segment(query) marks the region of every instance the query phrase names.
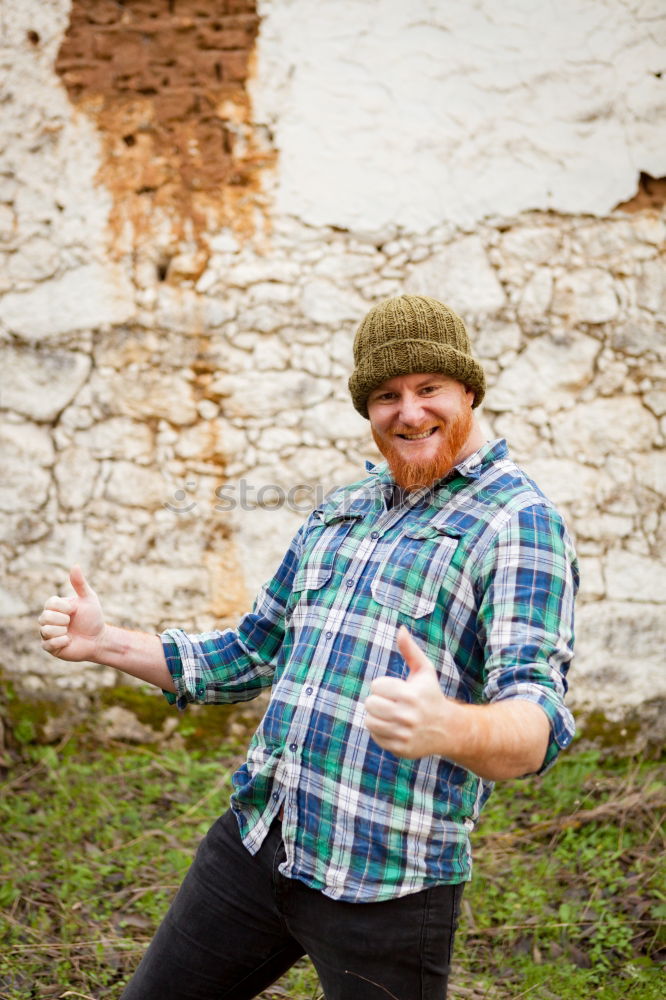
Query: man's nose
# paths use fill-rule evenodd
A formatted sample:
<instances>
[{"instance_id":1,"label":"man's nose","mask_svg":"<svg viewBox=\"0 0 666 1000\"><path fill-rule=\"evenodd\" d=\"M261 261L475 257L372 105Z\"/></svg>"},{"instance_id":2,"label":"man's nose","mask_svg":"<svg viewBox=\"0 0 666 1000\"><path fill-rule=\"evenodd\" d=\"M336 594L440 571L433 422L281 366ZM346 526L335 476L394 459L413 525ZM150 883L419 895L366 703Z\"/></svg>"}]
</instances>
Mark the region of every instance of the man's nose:
<instances>
[{"instance_id":1,"label":"man's nose","mask_svg":"<svg viewBox=\"0 0 666 1000\"><path fill-rule=\"evenodd\" d=\"M402 423L411 426L417 426L424 421L424 413L423 402L417 394L406 393L400 398L399 418Z\"/></svg>"}]
</instances>

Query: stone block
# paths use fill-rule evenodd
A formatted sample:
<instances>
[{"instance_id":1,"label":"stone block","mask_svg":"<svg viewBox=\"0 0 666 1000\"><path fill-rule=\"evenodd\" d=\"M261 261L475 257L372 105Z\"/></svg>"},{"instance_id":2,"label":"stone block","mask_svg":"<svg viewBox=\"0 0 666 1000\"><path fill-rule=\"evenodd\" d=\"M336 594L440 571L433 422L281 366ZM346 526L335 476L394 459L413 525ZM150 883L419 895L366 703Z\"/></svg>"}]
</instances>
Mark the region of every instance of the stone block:
<instances>
[{"instance_id":1,"label":"stone block","mask_svg":"<svg viewBox=\"0 0 666 1000\"><path fill-rule=\"evenodd\" d=\"M251 304L275 303L279 303L283 304L292 302L296 296L296 290L292 285L274 281L262 281L252 286L248 291L248 297Z\"/></svg>"},{"instance_id":2,"label":"stone block","mask_svg":"<svg viewBox=\"0 0 666 1000\"><path fill-rule=\"evenodd\" d=\"M244 432L234 427L226 421L217 418L210 421L201 421L192 427L184 429L180 432L174 445L175 454L181 458L220 463L222 465L243 453L247 445L247 437Z\"/></svg>"},{"instance_id":3,"label":"stone block","mask_svg":"<svg viewBox=\"0 0 666 1000\"><path fill-rule=\"evenodd\" d=\"M184 332L196 333L220 327L237 316L236 302L228 295L209 296L203 297L193 289L181 286L172 286L161 284L159 288L159 292L155 312L156 325L170 331L180 334Z\"/></svg>"},{"instance_id":4,"label":"stone block","mask_svg":"<svg viewBox=\"0 0 666 1000\"><path fill-rule=\"evenodd\" d=\"M552 272L546 268L541 268L532 275L523 289L518 305L518 316L522 323L527 325L540 324L545 325L547 321L553 292L553 279Z\"/></svg>"},{"instance_id":5,"label":"stone block","mask_svg":"<svg viewBox=\"0 0 666 1000\"><path fill-rule=\"evenodd\" d=\"M16 216L10 205L0 203L0 243L10 244L13 240L16 234Z\"/></svg>"},{"instance_id":6,"label":"stone block","mask_svg":"<svg viewBox=\"0 0 666 1000\"><path fill-rule=\"evenodd\" d=\"M314 345L294 345L291 354L292 367L296 369L301 369L315 375L327 377L331 375L331 359L324 346Z\"/></svg>"},{"instance_id":7,"label":"stone block","mask_svg":"<svg viewBox=\"0 0 666 1000\"><path fill-rule=\"evenodd\" d=\"M96 459L122 459L130 461L148 462L154 455L154 435L149 426L139 421L121 417L114 417L94 424L90 429L77 432L75 436L75 444Z\"/></svg>"},{"instance_id":8,"label":"stone block","mask_svg":"<svg viewBox=\"0 0 666 1000\"><path fill-rule=\"evenodd\" d=\"M600 708L600 693L603 699L602 709L608 717L622 718L630 706L638 706L654 698L666 695L666 672L663 665L664 636L666 632L666 607L653 603L638 603L632 600L606 600L580 605L577 614L577 636L576 657L570 675L570 701L573 707Z\"/></svg>"},{"instance_id":9,"label":"stone block","mask_svg":"<svg viewBox=\"0 0 666 1000\"><path fill-rule=\"evenodd\" d=\"M41 283L26 291L9 293L0 300L0 321L11 331L32 342L82 329L95 328L105 324L120 324L130 320L134 311L133 290L124 272L118 266L94 264L84 265L66 272L60 277Z\"/></svg>"},{"instance_id":10,"label":"stone block","mask_svg":"<svg viewBox=\"0 0 666 1000\"><path fill-rule=\"evenodd\" d=\"M83 510L92 496L96 478L99 471L99 464L92 458L86 449L78 447L69 447L58 454L58 459L54 469L59 502L64 509L72 511L77 510Z\"/></svg>"},{"instance_id":11,"label":"stone block","mask_svg":"<svg viewBox=\"0 0 666 1000\"><path fill-rule=\"evenodd\" d=\"M661 257L644 263L637 281L637 303L640 307L656 314L662 315L666 310L666 265Z\"/></svg>"},{"instance_id":12,"label":"stone block","mask_svg":"<svg viewBox=\"0 0 666 1000\"><path fill-rule=\"evenodd\" d=\"M253 356L254 367L259 371L269 371L286 370L289 359L289 350L282 340L275 336L256 338Z\"/></svg>"},{"instance_id":13,"label":"stone block","mask_svg":"<svg viewBox=\"0 0 666 1000\"><path fill-rule=\"evenodd\" d=\"M481 323L477 332L470 332L473 352L482 362L487 359L498 359L510 352L517 351L521 345L522 337L521 330L518 324L503 322L488 318ZM351 342L348 354L351 358Z\"/></svg>"},{"instance_id":14,"label":"stone block","mask_svg":"<svg viewBox=\"0 0 666 1000\"><path fill-rule=\"evenodd\" d=\"M262 451L275 455L287 449L293 449L300 443L300 437L298 433L286 427L269 427L262 431L259 440L259 444Z\"/></svg>"},{"instance_id":15,"label":"stone block","mask_svg":"<svg viewBox=\"0 0 666 1000\"><path fill-rule=\"evenodd\" d=\"M497 312L505 303L505 294L495 272L491 266L480 238L473 234L451 243L425 261L412 266L404 283L404 290L409 293L427 295L442 300L459 312L464 319L468 316Z\"/></svg>"},{"instance_id":16,"label":"stone block","mask_svg":"<svg viewBox=\"0 0 666 1000\"><path fill-rule=\"evenodd\" d=\"M255 418L279 416L284 410L307 409L324 399L331 390L326 381L302 372L288 370L283 372L276 372L268 378L249 373L223 375L214 379L208 387L208 396L222 399L221 408L227 418Z\"/></svg>"},{"instance_id":17,"label":"stone block","mask_svg":"<svg viewBox=\"0 0 666 1000\"><path fill-rule=\"evenodd\" d=\"M500 246L501 256L512 258L528 269L551 263L562 242L562 233L560 228L556 226L542 226L518 225L502 235Z\"/></svg>"},{"instance_id":18,"label":"stone block","mask_svg":"<svg viewBox=\"0 0 666 1000\"><path fill-rule=\"evenodd\" d=\"M660 600L663 596L666 564L662 561L615 547L609 551L604 561L604 569L607 593L610 600L633 602L651 602Z\"/></svg>"},{"instance_id":19,"label":"stone block","mask_svg":"<svg viewBox=\"0 0 666 1000\"><path fill-rule=\"evenodd\" d=\"M657 419L634 397L599 398L588 403L581 403L573 409L553 416L551 423L553 434L554 447L560 455L573 455L580 460L602 465L608 455L634 456L636 452L650 450L658 432Z\"/></svg>"},{"instance_id":20,"label":"stone block","mask_svg":"<svg viewBox=\"0 0 666 1000\"><path fill-rule=\"evenodd\" d=\"M543 445L542 440L536 428L526 420L522 413L502 413L502 414L494 419L490 430L485 432L487 437L501 437L506 439L509 446L512 457L520 463L536 454L543 451Z\"/></svg>"},{"instance_id":21,"label":"stone block","mask_svg":"<svg viewBox=\"0 0 666 1000\"><path fill-rule=\"evenodd\" d=\"M643 398L645 404L655 415L660 417L666 414L666 390L653 389L646 392Z\"/></svg>"},{"instance_id":22,"label":"stone block","mask_svg":"<svg viewBox=\"0 0 666 1000\"><path fill-rule=\"evenodd\" d=\"M104 494L107 499L123 506L151 509L164 503L168 497L169 489L163 477L153 469L145 468L126 461L115 461L112 466L109 477L106 482Z\"/></svg>"},{"instance_id":23,"label":"stone block","mask_svg":"<svg viewBox=\"0 0 666 1000\"><path fill-rule=\"evenodd\" d=\"M0 427L0 452L3 456L3 474L0 483L0 511L21 516L40 509L46 501L51 481L49 470L54 461L54 451L50 434L34 424L3 421Z\"/></svg>"},{"instance_id":24,"label":"stone block","mask_svg":"<svg viewBox=\"0 0 666 1000\"><path fill-rule=\"evenodd\" d=\"M329 400L316 405L311 408L305 418L305 423L307 427L317 438L329 441L345 440L355 440L369 436L369 423L356 412L350 401L340 402Z\"/></svg>"},{"instance_id":25,"label":"stone block","mask_svg":"<svg viewBox=\"0 0 666 1000\"><path fill-rule=\"evenodd\" d=\"M104 607L109 620L126 622L129 626L156 631L171 625L190 622L206 603L208 591L208 576L203 566L176 568L158 564L145 563L141 565L122 564L114 574L112 582L113 588L104 599Z\"/></svg>"},{"instance_id":26,"label":"stone block","mask_svg":"<svg viewBox=\"0 0 666 1000\"><path fill-rule=\"evenodd\" d=\"M644 355L662 358L666 358L666 326L662 320L655 321L655 317L648 313L644 312L632 316L612 327L610 334L610 343L614 350L632 357L640 357Z\"/></svg>"},{"instance_id":27,"label":"stone block","mask_svg":"<svg viewBox=\"0 0 666 1000\"><path fill-rule=\"evenodd\" d=\"M577 502L594 491L598 478L596 470L568 458L548 458L534 457L521 463L523 468L550 500L557 505L565 505Z\"/></svg>"},{"instance_id":28,"label":"stone block","mask_svg":"<svg viewBox=\"0 0 666 1000\"><path fill-rule=\"evenodd\" d=\"M176 425L186 425L194 423L199 418L190 385L180 374L151 369L129 378L119 372L96 369L92 373L90 385L96 412L99 418L122 416L137 420L156 418L164 419Z\"/></svg>"},{"instance_id":29,"label":"stone block","mask_svg":"<svg viewBox=\"0 0 666 1000\"><path fill-rule=\"evenodd\" d=\"M606 591L603 570L602 561L599 557L585 556L579 556L580 584L579 594L577 599L579 608L585 602L602 600L605 596Z\"/></svg>"},{"instance_id":30,"label":"stone block","mask_svg":"<svg viewBox=\"0 0 666 1000\"><path fill-rule=\"evenodd\" d=\"M527 407L542 405L549 413L568 405L594 377L594 361L600 350L599 341L582 333L560 341L546 335L530 341L524 350L508 367L503 370L487 394L484 405L487 410L504 411L515 411Z\"/></svg>"},{"instance_id":31,"label":"stone block","mask_svg":"<svg viewBox=\"0 0 666 1000\"><path fill-rule=\"evenodd\" d=\"M562 317L572 326L583 324L599 324L608 322L616 318L619 312L619 302L611 274L600 268L581 268L567 273L556 281L552 306L553 312Z\"/></svg>"},{"instance_id":32,"label":"stone block","mask_svg":"<svg viewBox=\"0 0 666 1000\"><path fill-rule=\"evenodd\" d=\"M344 290L327 280L312 278L303 285L301 300L301 305L304 315L312 322L331 325L336 325L342 322L353 320L359 322L368 310L367 306L357 294L348 290Z\"/></svg>"},{"instance_id":33,"label":"stone block","mask_svg":"<svg viewBox=\"0 0 666 1000\"><path fill-rule=\"evenodd\" d=\"M31 610L29 606L14 589L8 589L0 585L0 618L13 618L29 614Z\"/></svg>"},{"instance_id":34,"label":"stone block","mask_svg":"<svg viewBox=\"0 0 666 1000\"><path fill-rule=\"evenodd\" d=\"M666 503L666 457L662 448L651 452L636 455L632 464L636 485L644 487Z\"/></svg>"},{"instance_id":35,"label":"stone block","mask_svg":"<svg viewBox=\"0 0 666 1000\"><path fill-rule=\"evenodd\" d=\"M315 265L313 269L314 274L331 280L337 284L342 284L363 275L371 275L373 271L373 265L383 263L383 257L378 252L376 262L366 255L335 252L328 247L327 253Z\"/></svg>"},{"instance_id":36,"label":"stone block","mask_svg":"<svg viewBox=\"0 0 666 1000\"><path fill-rule=\"evenodd\" d=\"M37 350L29 346L21 347L5 344L0 346L0 365L4 372L11 372L11 378L5 378L0 393L0 406L11 409L34 421L41 422L51 422L73 399L89 375L92 362L87 355L77 352L49 349Z\"/></svg>"},{"instance_id":37,"label":"stone block","mask_svg":"<svg viewBox=\"0 0 666 1000\"><path fill-rule=\"evenodd\" d=\"M33 237L21 245L9 259L9 272L13 280L18 283L39 281L52 276L55 272L59 264L59 259L57 249L53 242L40 237Z\"/></svg>"}]
</instances>

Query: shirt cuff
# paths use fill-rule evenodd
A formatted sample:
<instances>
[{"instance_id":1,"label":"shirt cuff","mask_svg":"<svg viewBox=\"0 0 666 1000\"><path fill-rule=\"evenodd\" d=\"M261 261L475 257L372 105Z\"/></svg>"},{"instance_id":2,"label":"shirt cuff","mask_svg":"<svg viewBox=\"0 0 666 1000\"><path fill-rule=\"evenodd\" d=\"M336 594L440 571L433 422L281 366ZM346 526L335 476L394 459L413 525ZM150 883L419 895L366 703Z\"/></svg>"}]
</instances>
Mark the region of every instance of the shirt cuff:
<instances>
[{"instance_id":1,"label":"shirt cuff","mask_svg":"<svg viewBox=\"0 0 666 1000\"><path fill-rule=\"evenodd\" d=\"M180 647L174 636L174 631L168 630L160 634L166 664L176 689L176 693L163 690L163 694L170 705L176 705L182 711L192 699L188 694L184 680Z\"/></svg>"}]
</instances>

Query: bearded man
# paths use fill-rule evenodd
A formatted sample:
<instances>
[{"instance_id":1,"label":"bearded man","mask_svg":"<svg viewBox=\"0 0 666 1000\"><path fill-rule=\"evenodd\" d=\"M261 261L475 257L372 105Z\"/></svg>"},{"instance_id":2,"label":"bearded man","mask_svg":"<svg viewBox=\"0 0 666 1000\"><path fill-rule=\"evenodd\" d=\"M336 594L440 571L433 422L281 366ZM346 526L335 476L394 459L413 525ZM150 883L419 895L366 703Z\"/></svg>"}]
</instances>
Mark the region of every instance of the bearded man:
<instances>
[{"instance_id":1,"label":"bearded man","mask_svg":"<svg viewBox=\"0 0 666 1000\"><path fill-rule=\"evenodd\" d=\"M244 701L270 686L270 703L236 775L230 809L211 827L163 923L125 992L123 1000L247 1000L265 989L306 952L313 959L327 1000L444 999L462 887L471 876L470 834L495 780L544 771L572 738L575 725L563 701L573 642L573 607L577 581L575 553L561 517L532 481L510 460L504 441L486 442L473 413L485 394L485 379L461 319L445 305L429 297L399 296L373 308L357 331L349 391L387 462L369 468L365 479L334 492L302 525L280 566L236 629L191 635L174 628L156 637L105 625L100 603L77 566L72 572L73 598L50 598L40 619L43 647L57 657L109 664L161 687L171 703Z\"/></svg>"}]
</instances>

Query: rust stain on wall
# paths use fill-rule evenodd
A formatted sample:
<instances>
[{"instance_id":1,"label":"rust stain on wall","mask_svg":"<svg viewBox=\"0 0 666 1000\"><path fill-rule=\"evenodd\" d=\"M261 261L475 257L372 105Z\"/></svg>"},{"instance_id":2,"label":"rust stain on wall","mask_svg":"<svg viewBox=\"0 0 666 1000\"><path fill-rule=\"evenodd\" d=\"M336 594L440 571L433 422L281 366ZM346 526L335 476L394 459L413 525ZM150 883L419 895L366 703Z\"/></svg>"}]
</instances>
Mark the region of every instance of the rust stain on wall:
<instances>
[{"instance_id":1,"label":"rust stain on wall","mask_svg":"<svg viewBox=\"0 0 666 1000\"><path fill-rule=\"evenodd\" d=\"M73 103L96 120L106 154L98 179L111 191L115 203L110 222L116 243L129 234L133 246L154 235L159 220L168 219L171 235L177 240L192 240L204 248L206 232L225 223L246 234L253 230L256 210L266 211L261 182L262 172L274 164L275 154L267 131L252 123L252 109L246 86L252 72L252 58L259 25L255 0L73 0L69 25L55 64Z\"/></svg>"}]
</instances>

